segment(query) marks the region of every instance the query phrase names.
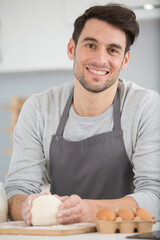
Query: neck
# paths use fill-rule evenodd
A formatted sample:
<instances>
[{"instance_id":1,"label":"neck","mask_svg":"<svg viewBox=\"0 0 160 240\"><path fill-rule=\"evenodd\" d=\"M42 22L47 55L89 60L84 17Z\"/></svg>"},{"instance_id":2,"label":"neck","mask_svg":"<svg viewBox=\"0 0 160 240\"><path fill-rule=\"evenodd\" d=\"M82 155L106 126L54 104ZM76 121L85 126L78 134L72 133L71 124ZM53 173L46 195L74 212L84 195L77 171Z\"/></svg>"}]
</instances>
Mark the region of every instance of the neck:
<instances>
[{"instance_id":1,"label":"neck","mask_svg":"<svg viewBox=\"0 0 160 240\"><path fill-rule=\"evenodd\" d=\"M82 87L80 83L76 80L75 81L74 96L73 105L75 112L79 115L85 117L91 117L99 115L106 111L113 103L114 98L116 93L118 81L117 81L109 88L102 92L98 93L93 93L88 91Z\"/></svg>"}]
</instances>

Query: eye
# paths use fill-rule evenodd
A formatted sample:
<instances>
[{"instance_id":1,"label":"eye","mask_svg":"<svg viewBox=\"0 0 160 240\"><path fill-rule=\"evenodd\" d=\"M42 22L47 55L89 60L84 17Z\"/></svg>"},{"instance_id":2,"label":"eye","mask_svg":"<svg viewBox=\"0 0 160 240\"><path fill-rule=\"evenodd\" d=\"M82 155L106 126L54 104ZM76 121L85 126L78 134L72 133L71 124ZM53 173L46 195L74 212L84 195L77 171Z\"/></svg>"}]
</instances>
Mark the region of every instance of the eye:
<instances>
[{"instance_id":1,"label":"eye","mask_svg":"<svg viewBox=\"0 0 160 240\"><path fill-rule=\"evenodd\" d=\"M95 45L91 43L87 44L86 43L86 47L92 49L96 48L95 47Z\"/></svg>"},{"instance_id":2,"label":"eye","mask_svg":"<svg viewBox=\"0 0 160 240\"><path fill-rule=\"evenodd\" d=\"M114 48L110 48L108 51L109 53L114 54L118 54L118 50L117 50Z\"/></svg>"},{"instance_id":3,"label":"eye","mask_svg":"<svg viewBox=\"0 0 160 240\"><path fill-rule=\"evenodd\" d=\"M115 49L109 49L109 52L115 53L119 52Z\"/></svg>"}]
</instances>

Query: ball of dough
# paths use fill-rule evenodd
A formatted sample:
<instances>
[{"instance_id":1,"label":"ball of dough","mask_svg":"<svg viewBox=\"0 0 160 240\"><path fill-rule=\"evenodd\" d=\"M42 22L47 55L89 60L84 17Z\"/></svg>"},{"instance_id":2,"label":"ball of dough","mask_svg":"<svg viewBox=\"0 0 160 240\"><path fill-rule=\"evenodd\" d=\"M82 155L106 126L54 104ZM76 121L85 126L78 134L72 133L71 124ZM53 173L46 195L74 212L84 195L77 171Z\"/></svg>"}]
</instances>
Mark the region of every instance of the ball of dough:
<instances>
[{"instance_id":1,"label":"ball of dough","mask_svg":"<svg viewBox=\"0 0 160 240\"><path fill-rule=\"evenodd\" d=\"M58 211L59 205L60 207L61 202L58 198L52 195L41 195L33 200L32 202L31 213L32 216L31 221L32 225L37 226L42 226L56 225L57 223L56 215Z\"/></svg>"}]
</instances>

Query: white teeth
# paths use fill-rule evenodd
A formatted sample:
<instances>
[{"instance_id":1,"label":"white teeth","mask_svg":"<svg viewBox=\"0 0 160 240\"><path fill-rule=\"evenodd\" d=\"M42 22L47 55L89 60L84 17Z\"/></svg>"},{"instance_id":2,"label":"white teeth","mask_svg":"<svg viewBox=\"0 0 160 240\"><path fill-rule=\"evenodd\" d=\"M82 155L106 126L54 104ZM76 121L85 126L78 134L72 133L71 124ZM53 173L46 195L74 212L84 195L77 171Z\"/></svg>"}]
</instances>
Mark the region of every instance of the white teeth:
<instances>
[{"instance_id":1,"label":"white teeth","mask_svg":"<svg viewBox=\"0 0 160 240\"><path fill-rule=\"evenodd\" d=\"M95 74L102 76L106 75L107 72L105 71L98 71L91 69L89 69L89 71Z\"/></svg>"}]
</instances>

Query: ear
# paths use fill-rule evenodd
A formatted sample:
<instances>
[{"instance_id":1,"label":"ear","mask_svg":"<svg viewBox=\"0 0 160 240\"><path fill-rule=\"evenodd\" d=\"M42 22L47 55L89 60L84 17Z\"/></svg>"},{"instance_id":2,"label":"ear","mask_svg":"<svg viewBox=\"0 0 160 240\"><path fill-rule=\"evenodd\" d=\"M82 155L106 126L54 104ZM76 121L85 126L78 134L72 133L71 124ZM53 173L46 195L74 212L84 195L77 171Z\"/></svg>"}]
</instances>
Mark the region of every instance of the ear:
<instances>
[{"instance_id":1,"label":"ear","mask_svg":"<svg viewBox=\"0 0 160 240\"><path fill-rule=\"evenodd\" d=\"M125 55L121 68L123 71L127 66L129 61L130 55L130 51L128 51Z\"/></svg>"},{"instance_id":2,"label":"ear","mask_svg":"<svg viewBox=\"0 0 160 240\"><path fill-rule=\"evenodd\" d=\"M74 55L75 45L74 40L71 38L69 41L67 48L67 53L70 60L73 60L74 59Z\"/></svg>"}]
</instances>

